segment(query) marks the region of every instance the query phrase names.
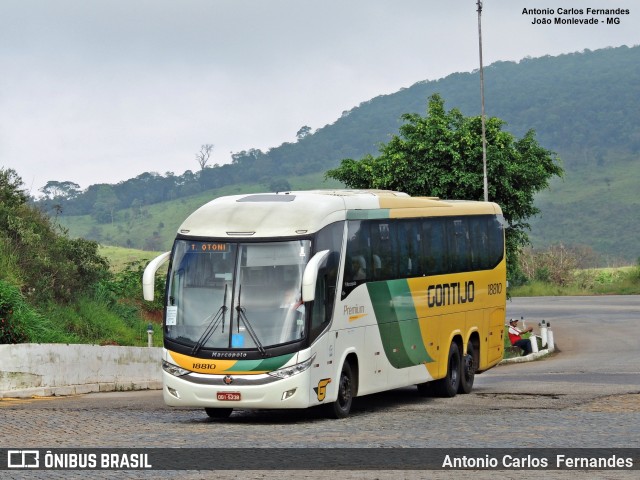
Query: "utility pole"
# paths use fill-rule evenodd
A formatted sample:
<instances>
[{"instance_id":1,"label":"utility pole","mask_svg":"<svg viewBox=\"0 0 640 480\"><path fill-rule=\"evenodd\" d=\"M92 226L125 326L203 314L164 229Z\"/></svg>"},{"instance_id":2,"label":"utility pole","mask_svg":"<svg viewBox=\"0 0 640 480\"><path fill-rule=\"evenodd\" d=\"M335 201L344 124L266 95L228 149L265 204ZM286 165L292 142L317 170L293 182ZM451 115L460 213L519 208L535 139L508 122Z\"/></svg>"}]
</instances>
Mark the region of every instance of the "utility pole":
<instances>
[{"instance_id":1,"label":"utility pole","mask_svg":"<svg viewBox=\"0 0 640 480\"><path fill-rule=\"evenodd\" d=\"M484 201L488 201L488 188L487 169L486 146L485 110L484 93L483 61L482 52L481 18L482 8L482 0L477 0L478 24L479 50L480 74L481 105L482 144L483 160L483 174L484 196Z\"/></svg>"}]
</instances>

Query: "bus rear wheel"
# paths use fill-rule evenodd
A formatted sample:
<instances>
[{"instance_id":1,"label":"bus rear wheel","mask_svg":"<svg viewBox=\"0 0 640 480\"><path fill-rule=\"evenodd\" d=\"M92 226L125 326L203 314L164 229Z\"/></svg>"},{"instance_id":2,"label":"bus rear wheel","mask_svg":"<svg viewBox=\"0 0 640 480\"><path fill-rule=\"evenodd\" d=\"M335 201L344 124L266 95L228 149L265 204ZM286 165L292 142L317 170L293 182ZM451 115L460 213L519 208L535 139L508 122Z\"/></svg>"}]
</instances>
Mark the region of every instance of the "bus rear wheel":
<instances>
[{"instance_id":1,"label":"bus rear wheel","mask_svg":"<svg viewBox=\"0 0 640 480\"><path fill-rule=\"evenodd\" d=\"M470 341L467 346L467 354L463 356L460 379L460 384L458 389L458 393L467 394L471 392L473 386L475 375L474 349L473 345Z\"/></svg>"},{"instance_id":2,"label":"bus rear wheel","mask_svg":"<svg viewBox=\"0 0 640 480\"><path fill-rule=\"evenodd\" d=\"M353 375L351 367L348 361L346 361L342 368L338 384L338 395L336 401L330 405L330 415L334 418L338 419L345 418L349 415L353 401L355 387Z\"/></svg>"},{"instance_id":3,"label":"bus rear wheel","mask_svg":"<svg viewBox=\"0 0 640 480\"><path fill-rule=\"evenodd\" d=\"M434 382L434 392L437 396L450 398L455 396L457 393L460 385L461 377L461 359L459 347L455 342L452 342L449 351L447 365L447 371L445 377Z\"/></svg>"},{"instance_id":4,"label":"bus rear wheel","mask_svg":"<svg viewBox=\"0 0 640 480\"><path fill-rule=\"evenodd\" d=\"M231 414L233 410L232 408L211 408L205 407L205 411L207 415L211 418L218 419L228 418Z\"/></svg>"}]
</instances>

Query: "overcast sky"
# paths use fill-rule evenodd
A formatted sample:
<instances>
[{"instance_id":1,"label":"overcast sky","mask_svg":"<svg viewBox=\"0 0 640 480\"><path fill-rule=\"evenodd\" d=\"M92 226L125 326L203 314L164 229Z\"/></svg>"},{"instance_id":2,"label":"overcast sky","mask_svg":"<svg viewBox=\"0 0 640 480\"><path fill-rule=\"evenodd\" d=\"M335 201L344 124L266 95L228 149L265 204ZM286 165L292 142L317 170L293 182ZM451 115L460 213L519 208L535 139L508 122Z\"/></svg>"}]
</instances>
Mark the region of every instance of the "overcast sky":
<instances>
[{"instance_id":1,"label":"overcast sky","mask_svg":"<svg viewBox=\"0 0 640 480\"><path fill-rule=\"evenodd\" d=\"M83 188L96 183L116 183L148 171L181 173L199 168L194 156L204 142L215 145L211 164L230 162L230 153L253 148L267 149L295 140L296 131L305 124L314 130L335 121L342 112L378 95L391 93L422 80L434 80L452 73L473 71L479 67L476 0L0 0L0 167L15 169L33 195L49 180L74 181ZM484 0L482 22L484 66L498 60L511 60L640 43L640 4L634 0ZM600 25L531 25L535 15L522 15L523 8L551 8L555 10L577 8L629 8L618 25L604 25L605 16L579 15L575 18L599 18Z\"/></svg>"}]
</instances>

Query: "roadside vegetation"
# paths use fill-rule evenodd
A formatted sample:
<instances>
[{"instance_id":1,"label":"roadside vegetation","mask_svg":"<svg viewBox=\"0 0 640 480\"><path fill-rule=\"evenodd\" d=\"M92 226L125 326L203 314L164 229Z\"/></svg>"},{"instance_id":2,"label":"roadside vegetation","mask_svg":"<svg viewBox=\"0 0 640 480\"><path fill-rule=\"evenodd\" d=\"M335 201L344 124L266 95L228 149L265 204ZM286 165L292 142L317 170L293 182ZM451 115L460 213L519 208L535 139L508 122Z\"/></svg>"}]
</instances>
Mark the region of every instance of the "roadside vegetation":
<instances>
[{"instance_id":1,"label":"roadside vegetation","mask_svg":"<svg viewBox=\"0 0 640 480\"><path fill-rule=\"evenodd\" d=\"M156 345L162 344L158 320L161 307L158 303L150 304L142 301L140 281L143 261L137 260L120 265L117 271L110 268L109 262L100 252L96 242L80 238L70 238L66 230L37 208L29 204L21 179L13 169L0 169L0 344L15 343L72 343L124 345L147 345L147 326L152 323Z\"/></svg>"},{"instance_id":2,"label":"roadside vegetation","mask_svg":"<svg viewBox=\"0 0 640 480\"><path fill-rule=\"evenodd\" d=\"M591 249L584 247L569 247L562 244L556 244L544 250L537 250L529 248L521 251L518 260L518 268L514 275L509 279L511 287L508 291L512 297L531 296L604 295L621 295L640 294L640 257L635 266L630 266L599 268L589 267L596 261L596 256Z\"/></svg>"}]
</instances>

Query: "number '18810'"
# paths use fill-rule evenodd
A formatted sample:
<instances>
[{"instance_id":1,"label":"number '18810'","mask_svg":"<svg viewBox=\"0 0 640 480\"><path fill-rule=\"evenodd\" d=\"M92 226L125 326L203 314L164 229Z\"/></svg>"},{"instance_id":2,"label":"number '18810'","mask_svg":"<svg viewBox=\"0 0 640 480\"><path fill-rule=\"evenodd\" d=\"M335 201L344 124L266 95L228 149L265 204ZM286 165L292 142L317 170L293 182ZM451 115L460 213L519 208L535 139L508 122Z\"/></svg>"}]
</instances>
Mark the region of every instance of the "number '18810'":
<instances>
[{"instance_id":1,"label":"number '18810'","mask_svg":"<svg viewBox=\"0 0 640 480\"><path fill-rule=\"evenodd\" d=\"M488 295L496 295L501 293L503 288L502 283L496 283L492 284L488 284Z\"/></svg>"}]
</instances>

